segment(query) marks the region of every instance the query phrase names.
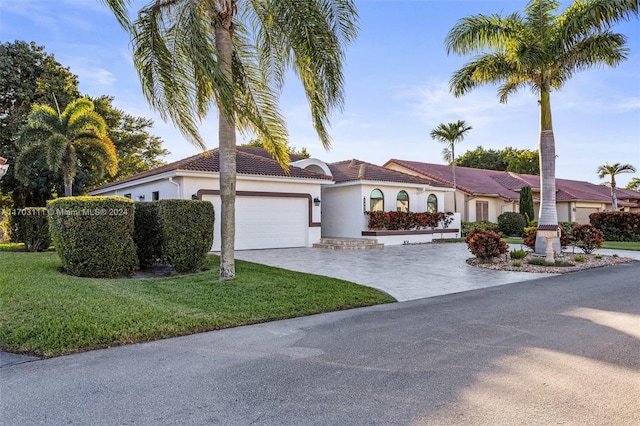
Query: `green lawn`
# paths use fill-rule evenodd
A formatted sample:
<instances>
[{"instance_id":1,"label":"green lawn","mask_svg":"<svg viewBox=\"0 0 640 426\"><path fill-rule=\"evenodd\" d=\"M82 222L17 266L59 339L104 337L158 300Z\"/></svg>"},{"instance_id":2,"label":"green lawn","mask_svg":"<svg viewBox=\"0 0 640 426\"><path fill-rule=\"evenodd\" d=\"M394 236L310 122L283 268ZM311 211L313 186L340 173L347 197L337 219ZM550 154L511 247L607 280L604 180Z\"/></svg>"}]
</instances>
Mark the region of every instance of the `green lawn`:
<instances>
[{"instance_id":1,"label":"green lawn","mask_svg":"<svg viewBox=\"0 0 640 426\"><path fill-rule=\"evenodd\" d=\"M235 281L222 283L217 281L218 257L210 256L207 263L208 271L190 275L147 279L96 279L73 277L60 273L61 263L55 252L37 253L14 252L0 249L0 349L11 352L48 357L112 346L153 340L205 331L371 305L394 302L392 297L374 289L341 280L301 273L236 260L237 277Z\"/></svg>"}]
</instances>

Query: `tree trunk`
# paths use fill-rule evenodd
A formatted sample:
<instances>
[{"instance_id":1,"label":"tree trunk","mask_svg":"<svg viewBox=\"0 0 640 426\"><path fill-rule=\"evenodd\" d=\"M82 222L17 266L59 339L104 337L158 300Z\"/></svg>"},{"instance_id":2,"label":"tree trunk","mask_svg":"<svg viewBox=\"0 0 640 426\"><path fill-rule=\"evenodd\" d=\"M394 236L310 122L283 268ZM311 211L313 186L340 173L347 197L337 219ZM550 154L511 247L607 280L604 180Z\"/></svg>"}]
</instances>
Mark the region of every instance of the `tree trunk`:
<instances>
[{"instance_id":1,"label":"tree trunk","mask_svg":"<svg viewBox=\"0 0 640 426\"><path fill-rule=\"evenodd\" d=\"M611 187L612 207L612 212L618 211L617 202L616 185L615 176L616 175L612 174L611 181Z\"/></svg>"},{"instance_id":2,"label":"tree trunk","mask_svg":"<svg viewBox=\"0 0 640 426\"><path fill-rule=\"evenodd\" d=\"M220 214L221 226L221 247L219 281L235 279L234 247L235 243L235 209L236 187L236 148L235 117L226 113L226 110L220 102L218 106L219 114L219 138L220 186L221 210ZM232 84L232 70L231 66L233 46L232 41L232 26L231 13L222 23L215 26L215 42L220 65L230 84Z\"/></svg>"},{"instance_id":3,"label":"tree trunk","mask_svg":"<svg viewBox=\"0 0 640 426\"><path fill-rule=\"evenodd\" d=\"M556 203L555 162L556 157L555 150L555 143L552 123L550 101L550 94L548 90L541 89L540 96L540 109L541 127L539 143L540 179L541 202L539 212L539 226L558 226ZM535 252L540 255L545 255L546 249L546 239L538 237L536 243ZM554 247L554 252L560 252L561 249L559 240L556 236L553 243Z\"/></svg>"},{"instance_id":4,"label":"tree trunk","mask_svg":"<svg viewBox=\"0 0 640 426\"><path fill-rule=\"evenodd\" d=\"M453 182L453 186L454 192L453 190L454 202L454 213L458 212L457 211L457 203L456 188L457 190L456 181L455 158L455 156L454 143L451 144L452 158L452 162Z\"/></svg>"}]
</instances>

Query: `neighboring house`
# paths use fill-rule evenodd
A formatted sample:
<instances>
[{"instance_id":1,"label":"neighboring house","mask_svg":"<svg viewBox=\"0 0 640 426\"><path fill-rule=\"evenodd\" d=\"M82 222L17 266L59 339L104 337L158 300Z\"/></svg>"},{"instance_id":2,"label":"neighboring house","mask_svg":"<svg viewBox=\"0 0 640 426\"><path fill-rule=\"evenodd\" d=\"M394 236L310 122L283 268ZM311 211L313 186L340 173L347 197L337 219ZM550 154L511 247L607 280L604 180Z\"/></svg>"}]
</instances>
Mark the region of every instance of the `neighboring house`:
<instances>
[{"instance_id":1,"label":"neighboring house","mask_svg":"<svg viewBox=\"0 0 640 426\"><path fill-rule=\"evenodd\" d=\"M423 233L381 232L370 232L367 225L369 218L365 211L399 211L412 212L443 211L445 194L453 190L433 180L396 171L354 159L335 163L328 164L335 184L322 187L322 236L326 238L353 238L374 237L385 244L401 244L406 241L411 242L430 242L433 235L430 230ZM447 227L457 233L460 227L459 217Z\"/></svg>"},{"instance_id":2,"label":"neighboring house","mask_svg":"<svg viewBox=\"0 0 640 426\"><path fill-rule=\"evenodd\" d=\"M237 250L250 249L296 247L310 246L321 238L320 207L321 186L332 184L332 179L323 172L325 165L321 161L294 156L289 175L261 148L238 146L237 151L236 214L236 233L235 246ZM214 241L212 249L216 251L220 249L219 151L215 149L179 161L158 167L100 187L90 191L90 195L118 195L131 198L136 201L145 201L163 199L201 199L213 202L216 217L214 231ZM306 168L296 166L296 161L301 161Z\"/></svg>"},{"instance_id":3,"label":"neighboring house","mask_svg":"<svg viewBox=\"0 0 640 426\"><path fill-rule=\"evenodd\" d=\"M505 212L518 211L519 201L519 190L524 186L530 186L534 195L535 215L537 220L540 198L540 176L456 166L457 203L463 221L476 221L485 220L496 222L499 215ZM598 185L587 182L556 178L556 202L559 221L571 221L581 223L589 223L589 213L611 210L610 189L604 185ZM450 187L454 184L452 166L394 159L390 159L383 167L431 179ZM627 211L640 211L640 192L618 189L619 207ZM453 193L446 193L444 210L453 210Z\"/></svg>"},{"instance_id":4,"label":"neighboring house","mask_svg":"<svg viewBox=\"0 0 640 426\"><path fill-rule=\"evenodd\" d=\"M347 238L377 238L386 244L401 244L405 242L424 242L458 232L461 223L458 215L446 230L434 235L433 230L424 230L411 234L378 236L375 232L369 234L367 211L444 211L445 194L453 190L434 180L399 172L356 160L327 164L317 159L293 156L289 175L261 148L238 146L237 151L236 216L236 235L235 246L236 250L269 248L308 247L319 242L322 237ZM90 195L120 195L139 201L166 199L198 199L212 201L217 216L220 209L219 184L219 151L215 149L101 186L90 191ZM212 251L220 250L220 222L216 217Z\"/></svg>"}]
</instances>

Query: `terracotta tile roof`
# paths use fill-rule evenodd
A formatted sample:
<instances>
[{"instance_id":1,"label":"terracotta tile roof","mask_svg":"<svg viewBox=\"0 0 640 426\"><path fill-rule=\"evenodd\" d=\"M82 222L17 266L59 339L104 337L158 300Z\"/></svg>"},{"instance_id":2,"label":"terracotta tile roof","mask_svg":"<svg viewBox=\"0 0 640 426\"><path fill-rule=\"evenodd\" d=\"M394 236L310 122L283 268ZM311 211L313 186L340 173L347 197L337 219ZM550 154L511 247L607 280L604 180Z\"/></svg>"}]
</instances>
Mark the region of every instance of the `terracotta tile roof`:
<instances>
[{"instance_id":1,"label":"terracotta tile roof","mask_svg":"<svg viewBox=\"0 0 640 426\"><path fill-rule=\"evenodd\" d=\"M534 191L538 191L540 186L540 177L536 175L462 167L456 167L456 184L459 189L472 195L486 195L495 194L505 199L519 201L519 189L524 186L530 186ZM588 182L556 178L556 201L587 201L607 203L611 203L610 188L604 185L599 185ZM447 165L392 159L384 165L394 163L421 174L426 177L438 180L444 184L452 185L453 179L452 167ZM617 189L617 196L619 205L640 207L640 192L623 189Z\"/></svg>"},{"instance_id":2,"label":"terracotta tile roof","mask_svg":"<svg viewBox=\"0 0 640 426\"><path fill-rule=\"evenodd\" d=\"M444 185L429 179L400 172L355 159L328 164L330 170L336 183L363 180L408 183L433 186L444 187Z\"/></svg>"},{"instance_id":3,"label":"terracotta tile roof","mask_svg":"<svg viewBox=\"0 0 640 426\"><path fill-rule=\"evenodd\" d=\"M287 175L277 162L264 150L260 148L238 146L236 156L236 167L238 175L254 175L301 178L325 180L333 180L328 176L293 166L289 167L291 172ZM102 189L176 170L183 170L205 172L219 172L219 149L214 149L187 158L136 174L126 178L100 186L94 190Z\"/></svg>"}]
</instances>

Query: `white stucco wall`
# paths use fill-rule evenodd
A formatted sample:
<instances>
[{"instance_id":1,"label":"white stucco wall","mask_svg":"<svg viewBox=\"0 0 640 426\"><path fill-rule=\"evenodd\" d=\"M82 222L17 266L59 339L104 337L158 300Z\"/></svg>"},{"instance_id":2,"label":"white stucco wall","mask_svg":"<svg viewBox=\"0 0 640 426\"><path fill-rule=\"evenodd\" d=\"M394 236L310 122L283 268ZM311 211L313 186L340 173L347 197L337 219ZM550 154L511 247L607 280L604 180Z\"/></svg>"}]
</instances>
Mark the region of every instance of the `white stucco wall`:
<instances>
[{"instance_id":1,"label":"white stucco wall","mask_svg":"<svg viewBox=\"0 0 640 426\"><path fill-rule=\"evenodd\" d=\"M384 182L362 181L353 181L323 188L322 237L362 238L362 231L367 230L368 216L363 213L370 209L370 194L375 189L379 189L384 195L384 211L396 211L396 205L398 193L403 190L407 192L409 199L409 210L413 212L426 212L427 196L431 194L437 195L439 211L443 211L444 197L445 192L438 188L433 188L412 184L403 184Z\"/></svg>"},{"instance_id":2,"label":"white stucco wall","mask_svg":"<svg viewBox=\"0 0 640 426\"><path fill-rule=\"evenodd\" d=\"M144 194L144 201L151 201L153 191L159 191L159 199L190 199L201 190L219 190L219 178L217 173L209 173L180 171L178 176L175 171L149 179L142 183L134 181L97 191L91 191L90 195L119 195L123 196L130 193L133 200L140 201L140 196ZM263 193L272 193L268 196L257 194L264 206L272 210L279 200L291 198L284 197L280 198L272 196L276 193L293 194L304 196L308 195L312 199L321 197L321 184L327 184L331 182L315 179L277 178L271 177L247 175L238 175L236 185L237 194L243 191ZM321 226L309 226L309 202L307 197L293 197L305 205L305 211L303 219L306 224L305 245L310 246L321 239ZM205 198L213 203L216 216L214 227L214 241L212 250L217 251L220 247L220 199L218 195L210 195ZM311 201L311 222L321 223L321 211L323 200L318 207ZM286 222L288 210L284 207L282 220ZM290 218L300 223L300 217ZM170 176L174 183L169 182Z\"/></svg>"}]
</instances>

